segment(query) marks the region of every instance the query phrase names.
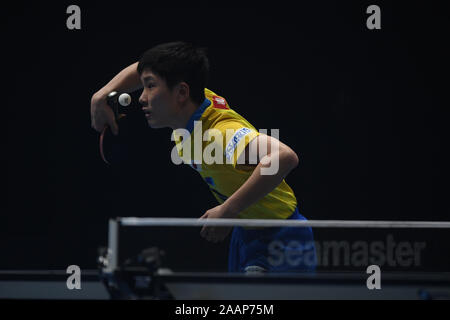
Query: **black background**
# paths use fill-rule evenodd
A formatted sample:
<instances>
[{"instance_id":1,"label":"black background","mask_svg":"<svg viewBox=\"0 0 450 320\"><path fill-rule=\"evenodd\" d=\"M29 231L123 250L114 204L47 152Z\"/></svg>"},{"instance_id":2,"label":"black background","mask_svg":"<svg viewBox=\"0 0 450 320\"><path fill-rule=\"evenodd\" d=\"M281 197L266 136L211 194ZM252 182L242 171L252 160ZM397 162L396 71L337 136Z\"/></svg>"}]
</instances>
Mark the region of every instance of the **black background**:
<instances>
[{"instance_id":1,"label":"black background","mask_svg":"<svg viewBox=\"0 0 450 320\"><path fill-rule=\"evenodd\" d=\"M145 50L159 43L178 40L189 41L209 49L211 76L208 88L225 97L230 105L257 128L280 128L280 139L298 153L301 163L286 179L296 194L301 212L309 219L448 220L448 172L447 168L448 78L448 15L439 2L386 2L314 1L291 4L276 2L238 6L162 3L150 0L143 2L69 2L38 4L16 2L2 8L2 45L5 84L2 107L7 130L2 156L5 161L7 206L2 211L0 247L0 269L58 269L74 263L85 269L96 267L97 246L106 244L108 218L118 216L157 216L198 217L216 204L206 185L195 171L186 166L175 166L170 159L170 129L145 129L137 140L142 150L140 157L121 167L108 167L101 160L98 150L98 135L90 126L90 97L123 68L136 61ZM127 231L130 254L159 241L170 245L171 267L202 268L225 268L227 244L211 245L200 239L197 231L146 233ZM422 230L402 234L403 238L430 241L430 254L426 269L449 270L449 232ZM381 6L382 30L368 30L366 9L371 3ZM81 30L68 30L66 9L72 3L81 7ZM345 232L317 230L317 236L345 238ZM365 232L354 230L352 238L365 239ZM380 234L368 231L367 236L384 239Z\"/></svg>"}]
</instances>

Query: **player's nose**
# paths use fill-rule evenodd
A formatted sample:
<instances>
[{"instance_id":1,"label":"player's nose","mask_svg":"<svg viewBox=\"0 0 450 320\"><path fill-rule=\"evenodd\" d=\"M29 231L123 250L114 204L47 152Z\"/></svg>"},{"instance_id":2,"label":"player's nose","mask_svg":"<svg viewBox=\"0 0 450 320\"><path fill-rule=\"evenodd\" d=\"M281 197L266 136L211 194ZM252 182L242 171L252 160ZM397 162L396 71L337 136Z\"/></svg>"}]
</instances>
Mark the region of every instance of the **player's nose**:
<instances>
[{"instance_id":1,"label":"player's nose","mask_svg":"<svg viewBox=\"0 0 450 320\"><path fill-rule=\"evenodd\" d=\"M143 92L139 98L139 103L144 107L148 105L148 101L144 95Z\"/></svg>"}]
</instances>

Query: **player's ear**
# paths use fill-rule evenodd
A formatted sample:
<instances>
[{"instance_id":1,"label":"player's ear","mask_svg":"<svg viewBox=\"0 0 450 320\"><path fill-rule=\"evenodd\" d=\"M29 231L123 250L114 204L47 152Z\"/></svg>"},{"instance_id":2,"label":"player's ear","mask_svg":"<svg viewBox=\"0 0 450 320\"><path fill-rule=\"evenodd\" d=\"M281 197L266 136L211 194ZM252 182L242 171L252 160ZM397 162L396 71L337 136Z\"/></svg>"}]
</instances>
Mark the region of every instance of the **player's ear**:
<instances>
[{"instance_id":1,"label":"player's ear","mask_svg":"<svg viewBox=\"0 0 450 320\"><path fill-rule=\"evenodd\" d=\"M190 94L190 90L189 85L185 82L179 82L181 83L177 84L177 98L178 102L183 103L185 103L189 98Z\"/></svg>"}]
</instances>

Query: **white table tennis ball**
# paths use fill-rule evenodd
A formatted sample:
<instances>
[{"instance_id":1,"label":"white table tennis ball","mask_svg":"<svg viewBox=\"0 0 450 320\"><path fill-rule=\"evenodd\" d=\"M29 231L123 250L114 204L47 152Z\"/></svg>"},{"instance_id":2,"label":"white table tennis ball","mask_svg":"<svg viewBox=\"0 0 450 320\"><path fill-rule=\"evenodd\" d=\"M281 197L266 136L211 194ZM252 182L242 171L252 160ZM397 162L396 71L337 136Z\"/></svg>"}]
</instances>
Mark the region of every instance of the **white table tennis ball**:
<instances>
[{"instance_id":1,"label":"white table tennis ball","mask_svg":"<svg viewBox=\"0 0 450 320\"><path fill-rule=\"evenodd\" d=\"M124 93L119 96L118 101L122 106L126 106L130 105L131 101L131 96L129 94L125 93Z\"/></svg>"}]
</instances>

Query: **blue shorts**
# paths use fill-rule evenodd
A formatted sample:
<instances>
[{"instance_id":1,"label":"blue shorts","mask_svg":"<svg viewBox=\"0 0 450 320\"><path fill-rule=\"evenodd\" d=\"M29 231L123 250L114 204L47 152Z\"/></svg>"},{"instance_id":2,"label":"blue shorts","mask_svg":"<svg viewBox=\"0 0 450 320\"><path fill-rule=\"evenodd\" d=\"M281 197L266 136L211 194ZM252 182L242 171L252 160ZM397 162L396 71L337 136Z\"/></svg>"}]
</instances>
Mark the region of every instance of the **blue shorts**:
<instances>
[{"instance_id":1,"label":"blue shorts","mask_svg":"<svg viewBox=\"0 0 450 320\"><path fill-rule=\"evenodd\" d=\"M317 263L312 228L310 227L278 227L259 229L245 229L241 227L234 227L231 238L229 250L228 269L229 272L246 272L247 267L263 268L268 272L314 272ZM297 207L294 213L287 219L294 220L307 220L299 212Z\"/></svg>"}]
</instances>

